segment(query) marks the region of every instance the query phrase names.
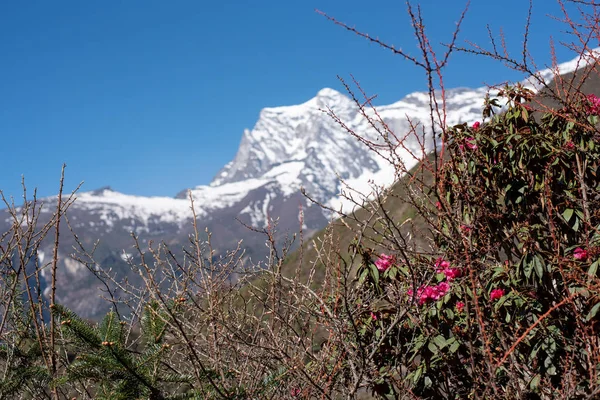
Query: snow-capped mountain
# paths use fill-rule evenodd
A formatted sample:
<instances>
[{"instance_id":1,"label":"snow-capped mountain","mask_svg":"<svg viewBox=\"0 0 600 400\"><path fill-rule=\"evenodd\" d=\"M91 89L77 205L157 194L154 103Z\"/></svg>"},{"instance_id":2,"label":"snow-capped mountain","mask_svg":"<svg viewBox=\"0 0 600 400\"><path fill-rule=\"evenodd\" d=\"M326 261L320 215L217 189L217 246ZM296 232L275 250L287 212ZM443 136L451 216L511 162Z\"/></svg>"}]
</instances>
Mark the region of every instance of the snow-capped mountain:
<instances>
[{"instance_id":1,"label":"snow-capped mountain","mask_svg":"<svg viewBox=\"0 0 600 400\"><path fill-rule=\"evenodd\" d=\"M313 198L336 209L344 200L339 198L340 191L345 185L367 195L371 185L389 186L397 177L393 166L347 132L351 130L367 140L383 144L383 140L350 97L327 87L319 91L315 97L302 104L263 109L253 129L244 131L237 153L233 160L223 167L210 184L183 191L175 198L130 196L105 189L80 194L73 207L99 217L99 223L110 230L116 222L130 220L131 224L124 224L123 229L137 231L143 230L150 231L160 224L170 224L183 228L191 219L189 194L193 198L197 217L205 224L218 217L224 210L239 209L240 216L248 216L251 224L258 226L266 224L267 218L282 217L272 213L274 203L297 195L302 187ZM423 156L423 147L427 153L432 150L433 144L429 128L429 93L417 92L408 95L396 103L376 107L378 115L403 144L394 149L394 159L403 161L409 169ZM482 103L488 87L474 89L464 88L446 90L447 124L471 123L481 118ZM555 73L566 74L595 61L594 57L586 55L539 72L538 77L546 81L551 80ZM327 211L319 210L323 215L310 229L320 229L324 221L331 216ZM411 125L418 122L424 128L427 136L424 140L420 132L411 133ZM522 83L535 90L540 87L539 81L529 78ZM331 117L333 112L345 127ZM367 115L373 116L374 110L366 109ZM598 56L599 49L592 50L592 55Z\"/></svg>"},{"instance_id":2,"label":"snow-capped mountain","mask_svg":"<svg viewBox=\"0 0 600 400\"><path fill-rule=\"evenodd\" d=\"M218 188L224 185L238 184L254 179L278 176L279 188L284 196L299 191L302 186L311 197L336 209L341 201L338 196L342 187L340 178L350 186L365 189L365 183L372 182L378 185L390 185L396 178L394 167L350 134L349 130L374 143L383 145L384 141L361 112L358 106L351 98L332 89L322 89L315 97L300 105L263 109L253 130L245 130L237 155L217 175L209 188ZM409 168L419 160L409 155L409 151L418 157L423 155L419 135L411 134L408 119L428 126L428 93L414 93L393 104L379 107L376 111L388 127L404 141L404 147L398 147L395 151L396 159L404 160ZM448 124L475 121L480 115L485 88L473 89L460 88L448 91L447 100L449 115ZM342 127L329 114L334 113L346 127ZM427 140L424 147L429 151L432 147L432 140ZM367 115L373 116L373 110L366 110ZM328 212L322 211L327 218ZM264 220L264 212L260 217Z\"/></svg>"},{"instance_id":3,"label":"snow-capped mountain","mask_svg":"<svg viewBox=\"0 0 600 400\"><path fill-rule=\"evenodd\" d=\"M386 158L402 161L408 169L433 148L430 125L429 94L425 92L411 93L396 103L377 107L377 116L382 120L373 127L363 113L375 117L372 109L362 110L350 97L327 87L303 104L262 109L254 128L243 132L238 151L233 160L225 165L210 184L183 191L176 198L132 196L116 192L108 188L78 194L69 212L71 226L87 247L99 240L94 260L100 268L112 268L118 275L130 277L127 261L135 258L130 233L134 231L143 245L151 241L164 241L174 249L184 246L192 229L191 195L200 230L211 230L213 248L223 251L234 247L241 239L250 256L259 261L265 253L264 238L249 230L235 219L262 229L270 219L277 219L280 235L300 230L300 210L302 210L302 227L307 235L324 227L334 215L308 201L300 192L303 187L309 196L332 209L346 208L352 205L339 196L340 192L354 190L353 197L358 200L368 198L373 186L389 186L399 177L398 172ZM83 316L91 317L103 311L103 304L96 293L97 283L84 266L68 257L75 242L64 234L60 254L61 266L59 279L75 282L73 289L58 300ZM483 87L475 89L459 88L446 91L447 124L471 123L481 118L483 100L488 89ZM379 155L347 131L349 130L377 146L388 140L393 144L401 142L403 146L382 146ZM569 73L591 61L572 60L557 67L561 73ZM0 210L0 231L6 231L12 220ZM387 126L392 134L379 135L375 127ZM51 241L41 247L41 254L51 254ZM548 80L553 76L551 70L544 70L538 76ZM50 205L45 213L40 223L47 221L52 214ZM540 86L530 79L525 84L535 89ZM55 199L46 199L52 205Z\"/></svg>"},{"instance_id":4,"label":"snow-capped mountain","mask_svg":"<svg viewBox=\"0 0 600 400\"><path fill-rule=\"evenodd\" d=\"M108 188L78 194L71 211L85 212L96 219L92 224L93 229L111 231L118 228L139 233L149 233L166 224L181 230L189 224L192 216L189 194L194 201L196 215L202 223L208 225L227 211L236 209L241 220L262 228L267 222L267 218L282 218L274 212L275 203L281 203L293 197L297 207L303 204L305 217L308 209L312 209L321 216L313 216L314 225L306 224L305 229L321 229L331 214L305 201L299 195L302 187L313 199L336 208L341 202L338 196L342 187L341 179L353 188L366 189L364 184L389 185L397 178L393 166L351 135L325 111L330 110L350 129L368 140L383 142L351 98L332 89L320 90L315 97L299 105L263 109L254 128L244 132L236 157L220 171L210 185L197 187L181 192L176 198L132 196L116 192ZM389 128L404 140L404 146L396 149L396 158L404 160L409 168L419 160L408 153L423 156L419 135L410 134L409 120L428 126L428 93L414 93L391 105L378 107L377 112ZM482 100L487 88L470 89L460 88L447 91L448 123L472 122L480 117ZM430 139L424 144L427 152L433 147ZM86 221L76 225L83 228Z\"/></svg>"}]
</instances>

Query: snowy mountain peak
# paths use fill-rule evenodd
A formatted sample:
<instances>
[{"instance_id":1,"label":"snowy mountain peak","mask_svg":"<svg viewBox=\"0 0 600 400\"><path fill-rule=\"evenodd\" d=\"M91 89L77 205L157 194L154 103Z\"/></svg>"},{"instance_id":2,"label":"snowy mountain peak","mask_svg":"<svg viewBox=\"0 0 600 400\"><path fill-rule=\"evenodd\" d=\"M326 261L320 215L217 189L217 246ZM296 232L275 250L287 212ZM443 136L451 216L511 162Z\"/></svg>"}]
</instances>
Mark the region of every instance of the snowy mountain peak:
<instances>
[{"instance_id":1,"label":"snowy mountain peak","mask_svg":"<svg viewBox=\"0 0 600 400\"><path fill-rule=\"evenodd\" d=\"M253 222L265 217L265 198L273 205L274 199L291 199L303 188L315 199L337 209L340 201L339 195L343 188L339 178L367 197L371 189L369 182L385 186L390 185L397 177L394 167L366 147L323 111L331 109L350 130L375 143L381 138L350 97L330 88L323 88L312 98L301 104L263 109L254 127L244 131L237 154L217 175L209 186L197 186L191 193L198 208L197 214L207 219L217 211L241 207L239 213L251 212ZM132 216L141 221L174 222L182 220L189 216L188 192L183 192L175 199L128 196L114 191L108 186L79 195L79 207L100 215L108 221ZM417 163L422 155L433 148L433 138L428 138L426 142L411 133L411 124L419 123L424 127L430 126L429 109L430 96L428 92L415 92L390 105L378 107L378 115L390 130L403 140L403 146L397 146L391 158L404 161L406 169ZM481 118L482 103L488 87L472 88L460 87L446 90L447 124L471 123ZM583 56L556 66L561 73L570 72L590 63L600 53L600 47ZM552 78L552 69L542 70L538 75L544 79ZM251 198L252 206L246 204Z\"/></svg>"},{"instance_id":2,"label":"snowy mountain peak","mask_svg":"<svg viewBox=\"0 0 600 400\"><path fill-rule=\"evenodd\" d=\"M323 111L330 109L343 118L353 118L356 114L356 106L350 98L333 89L325 88L319 91L315 97L299 105L265 108L261 111L258 121L252 130L245 130L237 153L233 161L229 163L219 172L209 186L215 187L227 183L237 182L251 178L259 178L273 167L288 161L294 161L303 160L323 142L319 137L326 136L333 129L340 130L336 125Z\"/></svg>"},{"instance_id":3,"label":"snowy mountain peak","mask_svg":"<svg viewBox=\"0 0 600 400\"><path fill-rule=\"evenodd\" d=\"M355 107L354 101L347 96L333 89L329 88L324 88L319 91L313 100L317 107L321 109L326 109L328 108L337 111L344 111L344 109L353 108Z\"/></svg>"},{"instance_id":4,"label":"snowy mountain peak","mask_svg":"<svg viewBox=\"0 0 600 400\"><path fill-rule=\"evenodd\" d=\"M538 91L542 86L539 81L539 78L548 83L558 74L563 75L585 67L591 64L597 64L600 60L600 46L589 51L583 53L570 60L542 70L535 74L535 77L529 77L522 82L525 86Z\"/></svg>"},{"instance_id":5,"label":"snowy mountain peak","mask_svg":"<svg viewBox=\"0 0 600 400\"><path fill-rule=\"evenodd\" d=\"M300 120L308 114L315 113L321 113L322 110L331 109L342 112L349 108L354 108L355 104L349 97L331 88L323 88L311 99L303 103L296 105L273 107L264 108L261 112L259 120L265 118L271 118L283 120L287 120L293 123Z\"/></svg>"},{"instance_id":6,"label":"snowy mountain peak","mask_svg":"<svg viewBox=\"0 0 600 400\"><path fill-rule=\"evenodd\" d=\"M103 186L90 192L92 195L103 196L105 195L105 192L114 192L114 190L109 186Z\"/></svg>"},{"instance_id":7,"label":"snowy mountain peak","mask_svg":"<svg viewBox=\"0 0 600 400\"><path fill-rule=\"evenodd\" d=\"M331 88L323 88L317 93L316 97L328 98L345 97L347 97L345 95Z\"/></svg>"}]
</instances>

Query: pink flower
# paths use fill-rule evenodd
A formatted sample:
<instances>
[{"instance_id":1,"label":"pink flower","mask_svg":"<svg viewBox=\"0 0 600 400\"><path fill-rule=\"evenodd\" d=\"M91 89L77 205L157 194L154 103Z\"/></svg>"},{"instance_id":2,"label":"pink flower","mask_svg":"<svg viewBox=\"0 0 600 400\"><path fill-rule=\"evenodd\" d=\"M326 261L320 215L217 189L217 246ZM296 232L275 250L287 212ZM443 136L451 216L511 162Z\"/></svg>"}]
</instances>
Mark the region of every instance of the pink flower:
<instances>
[{"instance_id":1,"label":"pink flower","mask_svg":"<svg viewBox=\"0 0 600 400\"><path fill-rule=\"evenodd\" d=\"M385 272L389 267L393 265L394 261L394 256L389 256L382 253L379 258L375 261L375 265L380 272Z\"/></svg>"},{"instance_id":2,"label":"pink flower","mask_svg":"<svg viewBox=\"0 0 600 400\"><path fill-rule=\"evenodd\" d=\"M468 233L472 230L472 228L466 225L461 225L460 228L463 232Z\"/></svg>"},{"instance_id":3,"label":"pink flower","mask_svg":"<svg viewBox=\"0 0 600 400\"><path fill-rule=\"evenodd\" d=\"M438 210L442 210L442 205L438 200L436 203L436 207Z\"/></svg>"},{"instance_id":4,"label":"pink flower","mask_svg":"<svg viewBox=\"0 0 600 400\"><path fill-rule=\"evenodd\" d=\"M504 290L499 288L495 289L493 289L490 293L490 300L496 300L502 298L504 295Z\"/></svg>"},{"instance_id":5,"label":"pink flower","mask_svg":"<svg viewBox=\"0 0 600 400\"><path fill-rule=\"evenodd\" d=\"M298 388L293 388L290 390L290 394L292 397L296 397L300 395L301 394L301 390Z\"/></svg>"},{"instance_id":6,"label":"pink flower","mask_svg":"<svg viewBox=\"0 0 600 400\"><path fill-rule=\"evenodd\" d=\"M600 98L593 94L591 94L586 97L588 103L586 107L586 111L591 114L598 115L600 115Z\"/></svg>"},{"instance_id":7,"label":"pink flower","mask_svg":"<svg viewBox=\"0 0 600 400\"><path fill-rule=\"evenodd\" d=\"M424 295L426 299L435 299L435 298L437 295L437 288L434 286L426 286L423 291L423 295Z\"/></svg>"},{"instance_id":8,"label":"pink flower","mask_svg":"<svg viewBox=\"0 0 600 400\"><path fill-rule=\"evenodd\" d=\"M564 148L567 150L574 150L576 147L574 143L570 140L564 144Z\"/></svg>"},{"instance_id":9,"label":"pink flower","mask_svg":"<svg viewBox=\"0 0 600 400\"><path fill-rule=\"evenodd\" d=\"M420 287L417 291L417 296L419 300L419 305L421 305L428 301L433 293L433 288L429 286L425 286L427 287Z\"/></svg>"},{"instance_id":10,"label":"pink flower","mask_svg":"<svg viewBox=\"0 0 600 400\"><path fill-rule=\"evenodd\" d=\"M436 272L439 273L440 273L445 269L450 267L450 263L446 260L445 260L441 257L440 257L436 259L435 263L435 267L437 268Z\"/></svg>"},{"instance_id":11,"label":"pink flower","mask_svg":"<svg viewBox=\"0 0 600 400\"><path fill-rule=\"evenodd\" d=\"M470 150L475 150L479 147L474 143L475 141L475 139L471 137L465 139L465 146Z\"/></svg>"},{"instance_id":12,"label":"pink flower","mask_svg":"<svg viewBox=\"0 0 600 400\"><path fill-rule=\"evenodd\" d=\"M448 268L443 271L443 272L448 280L449 281L451 281L462 275L462 272L460 268Z\"/></svg>"},{"instance_id":13,"label":"pink flower","mask_svg":"<svg viewBox=\"0 0 600 400\"><path fill-rule=\"evenodd\" d=\"M472 129L476 131L477 130L478 130L481 124L479 121L477 121L473 123L472 128Z\"/></svg>"},{"instance_id":14,"label":"pink flower","mask_svg":"<svg viewBox=\"0 0 600 400\"><path fill-rule=\"evenodd\" d=\"M457 311L461 314L465 306L465 303L461 301L458 301L455 306Z\"/></svg>"},{"instance_id":15,"label":"pink flower","mask_svg":"<svg viewBox=\"0 0 600 400\"><path fill-rule=\"evenodd\" d=\"M438 300L447 294L450 288L449 284L445 282L442 282L435 286L427 286L419 288L417 292L417 296L419 297L419 304L421 305L431 300Z\"/></svg>"},{"instance_id":16,"label":"pink flower","mask_svg":"<svg viewBox=\"0 0 600 400\"><path fill-rule=\"evenodd\" d=\"M577 260L584 261L586 260L588 256L588 252L587 251L579 247L574 250L573 257Z\"/></svg>"},{"instance_id":17,"label":"pink flower","mask_svg":"<svg viewBox=\"0 0 600 400\"><path fill-rule=\"evenodd\" d=\"M375 313L371 312L370 315L372 320L376 321L377 319L377 317Z\"/></svg>"},{"instance_id":18,"label":"pink flower","mask_svg":"<svg viewBox=\"0 0 600 400\"><path fill-rule=\"evenodd\" d=\"M459 268L451 268L449 261L445 260L440 257L436 260L435 265L436 269L436 273L444 274L448 281L452 281L454 279L461 276L462 272Z\"/></svg>"},{"instance_id":19,"label":"pink flower","mask_svg":"<svg viewBox=\"0 0 600 400\"><path fill-rule=\"evenodd\" d=\"M446 282L442 282L438 284L436 288L436 297L433 299L437 300L442 297L446 295L450 288L450 285Z\"/></svg>"}]
</instances>

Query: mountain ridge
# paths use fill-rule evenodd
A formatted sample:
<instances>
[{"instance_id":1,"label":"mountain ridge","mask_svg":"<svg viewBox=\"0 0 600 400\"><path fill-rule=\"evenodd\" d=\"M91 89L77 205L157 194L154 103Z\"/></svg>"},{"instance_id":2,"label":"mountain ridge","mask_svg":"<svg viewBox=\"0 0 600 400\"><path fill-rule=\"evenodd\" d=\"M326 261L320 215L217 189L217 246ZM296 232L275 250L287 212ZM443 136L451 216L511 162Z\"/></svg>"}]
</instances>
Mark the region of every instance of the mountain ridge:
<instances>
[{"instance_id":1,"label":"mountain ridge","mask_svg":"<svg viewBox=\"0 0 600 400\"><path fill-rule=\"evenodd\" d=\"M253 129L244 130L236 156L219 171L211 183L194 187L174 197L128 195L105 187L75 194L76 200L69 208L70 226L82 241L81 245L96 249L93 268L108 269L117 276L135 282L129 263L139 261L131 236L133 232L142 248L163 241L176 252L189 242L189 236L193 234L192 223L191 197L200 232L210 231L212 244L217 256L242 240L247 259L258 262L265 258L264 237L248 229L244 224L261 229L271 224L271 219L278 219L278 241L302 229L306 237L323 228L336 214L330 210L356 206L338 195L342 192L350 193L359 204L368 200L375 187L390 187L401 175L386 158L392 158L409 170L433 149L429 118L429 94L425 91L412 93L389 105L377 106L377 114L389 128L388 135L397 134L403 145L381 150L382 155L378 155L345 130L349 129L376 144L379 134L363 115L374 116L374 110L362 109L349 97L329 88L324 88L314 97L299 105L263 108ZM92 318L103 313L102 301L97 294L99 284L87 270L86 265L72 259L70 255L79 244L66 232L61 237L59 279L73 282L73 291L58 295L57 301L71 308L82 316ZM480 119L483 102L488 87L474 88L455 88L446 90L447 124L471 123ZM13 221L7 210L0 210L0 230L7 232ZM557 66L563 74L588 63L586 58L582 64L572 60ZM40 245L39 254L52 254L53 241L47 240ZM39 223L43 224L53 217L52 209L43 207ZM306 199L301 192L301 187L312 198L330 209L323 209ZM407 117L420 124L417 132L412 131ZM540 71L540 79L548 79L552 71ZM55 196L42 200L51 204L57 200ZM525 79L525 84L535 89L535 84ZM331 117L334 112L345 127Z\"/></svg>"},{"instance_id":2,"label":"mountain ridge","mask_svg":"<svg viewBox=\"0 0 600 400\"><path fill-rule=\"evenodd\" d=\"M338 129L330 118L323 113L326 108L330 109L344 121L348 118L350 127L354 127L363 134L368 132L364 119L358 113L356 104L347 96L334 89L326 87L318 91L314 97L301 104L263 108L253 130L245 129L236 156L220 170L209 184L183 190L176 195L175 199L185 199L187 204L172 203L179 213L181 208L189 208L189 192L203 204L214 203L221 199L223 206L229 206L238 201L245 194L244 189L249 190L277 182L287 195L291 189L299 190L300 186L307 187L307 192L325 203L330 203L323 195L336 195L340 188L332 181L339 176L345 179L362 180L359 174L367 167L366 175L375 176L382 167L372 159L363 157L359 166L348 164L345 170L337 165L326 165L321 158L310 160L326 167L331 167L327 182L322 183L322 188L315 187L310 175L299 181L301 162L306 160L322 143L314 141L303 143L298 138L298 127L318 115L333 123L320 127L330 129L337 134L336 140L353 139L342 129ZM449 118L448 125L464 122L471 123L479 119L484 95L489 91L487 87L474 88L458 87L446 91ZM377 106L378 113L385 119L393 119L400 114L426 121L429 112L421 108L429 102L428 92L413 92L398 101L388 105ZM584 55L539 72L539 77L548 81L558 69L563 75L588 64L589 59ZM161 196L137 196L122 194L130 199L166 199ZM216 207L198 208L199 216L205 217ZM522 82L534 90L540 86L530 78ZM286 137L281 138L281 132L272 133L283 125L287 128ZM247 179L243 187L234 188L227 183L239 183ZM85 193L99 193L106 188L117 194L109 186ZM287 171L281 166L293 166ZM598 53L600 48L592 50ZM264 143L270 139L273 143ZM388 185L392 182L382 182ZM103 195L98 199L107 197Z\"/></svg>"}]
</instances>

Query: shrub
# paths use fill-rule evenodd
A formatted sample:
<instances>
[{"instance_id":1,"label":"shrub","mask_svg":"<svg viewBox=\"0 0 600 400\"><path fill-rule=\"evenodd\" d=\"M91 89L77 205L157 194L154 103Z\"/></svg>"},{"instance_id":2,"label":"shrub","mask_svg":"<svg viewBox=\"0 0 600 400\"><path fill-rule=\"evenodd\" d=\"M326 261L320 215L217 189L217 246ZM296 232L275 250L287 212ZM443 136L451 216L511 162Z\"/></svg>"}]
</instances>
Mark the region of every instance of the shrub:
<instances>
[{"instance_id":1,"label":"shrub","mask_svg":"<svg viewBox=\"0 0 600 400\"><path fill-rule=\"evenodd\" d=\"M470 126L463 124L447 129L446 148L449 154L439 171L434 248L439 258L416 255L383 271L375 267L379 261L366 257L360 271L361 305L369 309L372 303L385 300L391 307L372 316L365 315L360 320L362 345L373 349L373 389L380 394L408 390L423 398L522 398L530 391L548 397L561 396L567 398L591 395L599 388L597 333L600 304L597 256L600 252L599 176L600 140L595 96L583 97L560 112L545 114L538 121L530 114L531 91L518 86L503 89L484 111L484 121ZM491 116L494 105L499 105L501 100L508 102L504 112Z\"/></svg>"}]
</instances>

